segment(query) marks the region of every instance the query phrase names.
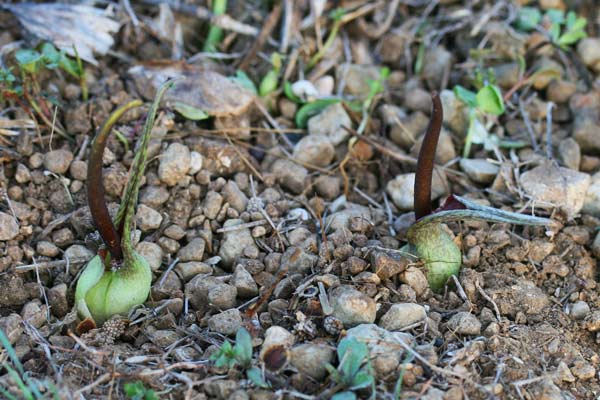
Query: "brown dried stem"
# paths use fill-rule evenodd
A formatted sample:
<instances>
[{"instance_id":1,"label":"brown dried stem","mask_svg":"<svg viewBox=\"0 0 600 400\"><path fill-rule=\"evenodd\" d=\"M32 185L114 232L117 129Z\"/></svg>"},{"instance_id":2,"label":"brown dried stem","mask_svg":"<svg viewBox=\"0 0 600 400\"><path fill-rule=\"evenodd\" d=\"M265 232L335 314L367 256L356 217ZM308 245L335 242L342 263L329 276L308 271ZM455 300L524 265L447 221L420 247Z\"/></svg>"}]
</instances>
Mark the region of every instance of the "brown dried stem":
<instances>
[{"instance_id":1,"label":"brown dried stem","mask_svg":"<svg viewBox=\"0 0 600 400\"><path fill-rule=\"evenodd\" d=\"M107 139L114 125L121 116L130 109L143 105L140 100L134 100L119 108L111 114L96 137L92 146L88 164L87 187L87 194L90 211L94 222L103 240L111 254L113 260L123 260L123 251L121 245L121 233L117 231L109 212L106 204L104 187L102 181L102 161Z\"/></svg>"},{"instance_id":2,"label":"brown dried stem","mask_svg":"<svg viewBox=\"0 0 600 400\"><path fill-rule=\"evenodd\" d=\"M440 99L438 93L434 92L432 95L432 102L433 104L431 118L421 146L418 158L414 186L414 198L415 216L417 220L431 213L432 212L431 199L431 190L433 169L437 145L441 129L443 118L443 111Z\"/></svg>"}]
</instances>

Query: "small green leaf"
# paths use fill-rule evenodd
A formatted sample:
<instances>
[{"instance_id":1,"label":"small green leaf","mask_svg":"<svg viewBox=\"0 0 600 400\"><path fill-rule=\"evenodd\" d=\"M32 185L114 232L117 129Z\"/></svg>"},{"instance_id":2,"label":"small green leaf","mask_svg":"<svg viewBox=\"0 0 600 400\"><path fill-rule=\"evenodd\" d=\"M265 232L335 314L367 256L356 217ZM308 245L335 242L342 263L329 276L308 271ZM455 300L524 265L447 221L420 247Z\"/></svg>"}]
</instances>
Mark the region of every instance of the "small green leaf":
<instances>
[{"instance_id":1,"label":"small green leaf","mask_svg":"<svg viewBox=\"0 0 600 400\"><path fill-rule=\"evenodd\" d=\"M141 381L137 381L132 383L124 383L124 391L127 397L131 398L133 400L144 400L147 393L147 390L144 385Z\"/></svg>"},{"instance_id":2,"label":"small green leaf","mask_svg":"<svg viewBox=\"0 0 600 400\"><path fill-rule=\"evenodd\" d=\"M573 31L569 31L560 36L556 42L562 49L577 42L581 39L587 37L587 33L582 30L575 30Z\"/></svg>"},{"instance_id":3,"label":"small green leaf","mask_svg":"<svg viewBox=\"0 0 600 400\"><path fill-rule=\"evenodd\" d=\"M500 90L497 86L489 84L480 89L476 96L477 103L477 107L482 111L494 115L500 115L504 113L505 109L504 102Z\"/></svg>"},{"instance_id":4,"label":"small green leaf","mask_svg":"<svg viewBox=\"0 0 600 400\"><path fill-rule=\"evenodd\" d=\"M11 84L16 81L16 78L12 73L10 68L4 68L0 69L0 82L6 82L10 84Z\"/></svg>"},{"instance_id":5,"label":"small green leaf","mask_svg":"<svg viewBox=\"0 0 600 400\"><path fill-rule=\"evenodd\" d=\"M370 386L374 383L374 379L373 375L372 375L366 371L359 371L354 377L353 381L352 382L352 386L348 389L355 390L365 388Z\"/></svg>"},{"instance_id":6,"label":"small green leaf","mask_svg":"<svg viewBox=\"0 0 600 400\"><path fill-rule=\"evenodd\" d=\"M425 56L426 47L424 42L421 42L418 48L416 57L414 67L415 74L420 74L423 68Z\"/></svg>"},{"instance_id":7,"label":"small green leaf","mask_svg":"<svg viewBox=\"0 0 600 400\"><path fill-rule=\"evenodd\" d=\"M329 99L319 99L313 102L303 105L298 111L295 117L295 121L297 126L302 129L306 128L309 118L317 114L330 105L340 102L340 99L336 98L331 98Z\"/></svg>"},{"instance_id":8,"label":"small green leaf","mask_svg":"<svg viewBox=\"0 0 600 400\"><path fill-rule=\"evenodd\" d=\"M329 374L331 379L335 382L339 384L342 383L342 378L339 372L334 366L329 363L326 363L325 366L326 369Z\"/></svg>"},{"instance_id":9,"label":"small green leaf","mask_svg":"<svg viewBox=\"0 0 600 400\"><path fill-rule=\"evenodd\" d=\"M542 17L542 15L539 9L534 7L523 7L519 9L517 18L516 23L517 28L525 31L529 31L535 29L540 22Z\"/></svg>"},{"instance_id":10,"label":"small green leaf","mask_svg":"<svg viewBox=\"0 0 600 400\"><path fill-rule=\"evenodd\" d=\"M236 341L235 345L233 349L233 353L236 359L242 366L246 367L250 365L252 360L252 340L251 336L247 330L241 327L236 334Z\"/></svg>"},{"instance_id":11,"label":"small green leaf","mask_svg":"<svg viewBox=\"0 0 600 400\"><path fill-rule=\"evenodd\" d=\"M189 120L196 121L204 120L210 117L205 111L181 102L175 102L173 105L174 109L184 117Z\"/></svg>"},{"instance_id":12,"label":"small green leaf","mask_svg":"<svg viewBox=\"0 0 600 400\"><path fill-rule=\"evenodd\" d=\"M559 9L550 9L546 11L545 16L551 23L556 24L563 24L565 21L565 16L564 11L563 11Z\"/></svg>"},{"instance_id":13,"label":"small green leaf","mask_svg":"<svg viewBox=\"0 0 600 400\"><path fill-rule=\"evenodd\" d=\"M466 104L471 108L475 108L477 106L477 102L476 93L473 92L467 89L460 85L456 85L454 88L454 92L456 97L458 98Z\"/></svg>"},{"instance_id":14,"label":"small green leaf","mask_svg":"<svg viewBox=\"0 0 600 400\"><path fill-rule=\"evenodd\" d=\"M556 42L560 36L560 25L557 23L553 23L550 27L548 31L550 37L553 42Z\"/></svg>"},{"instance_id":15,"label":"small green leaf","mask_svg":"<svg viewBox=\"0 0 600 400\"><path fill-rule=\"evenodd\" d=\"M268 71L261 81L259 87L259 94L262 98L273 92L277 89L278 83L278 73L275 69L271 69L273 70Z\"/></svg>"},{"instance_id":16,"label":"small green leaf","mask_svg":"<svg viewBox=\"0 0 600 400\"><path fill-rule=\"evenodd\" d=\"M262 373L260 369L256 367L252 367L246 371L246 375L248 379L249 380L256 386L260 388L267 389L270 387L268 383L263 379Z\"/></svg>"},{"instance_id":17,"label":"small green leaf","mask_svg":"<svg viewBox=\"0 0 600 400\"><path fill-rule=\"evenodd\" d=\"M583 17L579 17L570 25L568 25L568 29L571 30L582 30L586 27L587 23L587 19Z\"/></svg>"},{"instance_id":18,"label":"small green leaf","mask_svg":"<svg viewBox=\"0 0 600 400\"><path fill-rule=\"evenodd\" d=\"M43 44L41 50L43 59L46 67L50 69L58 68L60 62L61 54L52 44L47 42Z\"/></svg>"},{"instance_id":19,"label":"small green leaf","mask_svg":"<svg viewBox=\"0 0 600 400\"><path fill-rule=\"evenodd\" d=\"M336 8L329 13L329 16L332 20L337 21L341 19L347 12L345 9L341 8Z\"/></svg>"},{"instance_id":20,"label":"small green leaf","mask_svg":"<svg viewBox=\"0 0 600 400\"><path fill-rule=\"evenodd\" d=\"M285 81L283 87L284 93L288 99L298 104L299 104L303 103L302 99L293 93L292 85L289 81Z\"/></svg>"},{"instance_id":21,"label":"small green leaf","mask_svg":"<svg viewBox=\"0 0 600 400\"><path fill-rule=\"evenodd\" d=\"M357 398L355 393L348 391L343 392L337 393L331 397L331 400L356 400Z\"/></svg>"},{"instance_id":22,"label":"small green leaf","mask_svg":"<svg viewBox=\"0 0 600 400\"><path fill-rule=\"evenodd\" d=\"M253 93L253 94L257 94L258 92L256 87L254 83L250 78L245 72L241 70L237 70L235 76L230 78L231 79L238 83L243 87L247 89Z\"/></svg>"},{"instance_id":23,"label":"small green leaf","mask_svg":"<svg viewBox=\"0 0 600 400\"><path fill-rule=\"evenodd\" d=\"M340 367L343 379L349 383L351 383L354 377L358 372L362 364L367 361L368 354L369 354L367 346L363 342L359 341L354 337L345 337L338 345L338 357L342 363Z\"/></svg>"},{"instance_id":24,"label":"small green leaf","mask_svg":"<svg viewBox=\"0 0 600 400\"><path fill-rule=\"evenodd\" d=\"M27 49L20 49L15 53L15 57L17 61L21 67L25 72L33 74L37 73L38 67L38 63L41 58L41 54L35 50Z\"/></svg>"},{"instance_id":25,"label":"small green leaf","mask_svg":"<svg viewBox=\"0 0 600 400\"><path fill-rule=\"evenodd\" d=\"M61 56L59 62L60 68L72 76L76 78L80 78L83 72L76 60L71 59L63 52L61 52Z\"/></svg>"}]
</instances>

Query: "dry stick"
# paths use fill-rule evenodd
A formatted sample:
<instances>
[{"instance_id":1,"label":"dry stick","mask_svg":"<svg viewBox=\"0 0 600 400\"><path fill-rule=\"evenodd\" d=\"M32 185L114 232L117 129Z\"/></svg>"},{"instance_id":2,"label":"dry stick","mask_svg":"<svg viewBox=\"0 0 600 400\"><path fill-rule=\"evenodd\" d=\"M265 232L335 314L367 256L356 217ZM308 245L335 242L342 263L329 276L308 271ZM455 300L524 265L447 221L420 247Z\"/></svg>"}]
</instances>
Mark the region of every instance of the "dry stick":
<instances>
[{"instance_id":1,"label":"dry stick","mask_svg":"<svg viewBox=\"0 0 600 400\"><path fill-rule=\"evenodd\" d=\"M237 147L232 141L229 135L225 134L227 140L234 150L238 155L242 161L252 172L254 174L263 182L264 182L264 178L263 177L260 173L240 151Z\"/></svg>"},{"instance_id":2,"label":"dry stick","mask_svg":"<svg viewBox=\"0 0 600 400\"><path fill-rule=\"evenodd\" d=\"M396 11L399 5L400 0L392 0L389 5L386 14L386 18L382 23L377 26L370 24L362 17L357 20L358 25L367 37L371 39L377 39L383 35L390 27L396 14Z\"/></svg>"},{"instance_id":3,"label":"dry stick","mask_svg":"<svg viewBox=\"0 0 600 400\"><path fill-rule=\"evenodd\" d=\"M22 273L37 269L47 269L51 268L62 267L68 264L74 265L72 264L78 265L83 264L89 261L89 258L85 257L78 257L73 259L65 260L61 260L42 262L31 264L26 265L16 266L14 270L18 273Z\"/></svg>"},{"instance_id":4,"label":"dry stick","mask_svg":"<svg viewBox=\"0 0 600 400\"><path fill-rule=\"evenodd\" d=\"M547 157L550 161L553 159L552 136L552 110L555 104L551 101L547 103L547 108L546 131L546 146Z\"/></svg>"},{"instance_id":5,"label":"dry stick","mask_svg":"<svg viewBox=\"0 0 600 400\"><path fill-rule=\"evenodd\" d=\"M433 106L431 118L422 143L417 161L416 173L414 184L414 200L415 216L417 220L431 213L432 212L431 201L431 188L435 155L443 118L443 111L441 101L437 92L433 92L432 97Z\"/></svg>"},{"instance_id":6,"label":"dry stick","mask_svg":"<svg viewBox=\"0 0 600 400\"><path fill-rule=\"evenodd\" d=\"M519 109L527 129L528 133L529 133L533 148L536 153L539 151L539 146L536 139L535 134L535 132L531 123L531 121L528 114L523 105L522 99L520 97L519 99Z\"/></svg>"},{"instance_id":7,"label":"dry stick","mask_svg":"<svg viewBox=\"0 0 600 400\"><path fill-rule=\"evenodd\" d=\"M108 136L117 120L126 112L131 109L142 105L141 100L134 100L116 110L111 114L94 141L90 154L87 179L88 187L87 194L90 211L94 222L103 240L107 246L114 260L120 260L124 257L121 245L121 234L115 226L110 215L106 204L104 187L102 181L102 160Z\"/></svg>"},{"instance_id":8,"label":"dry stick","mask_svg":"<svg viewBox=\"0 0 600 400\"><path fill-rule=\"evenodd\" d=\"M293 20L294 4L293 0L284 0L284 9L283 13L284 15L282 23L281 34L280 53L284 54L288 52L287 51L289 44L291 27Z\"/></svg>"},{"instance_id":9,"label":"dry stick","mask_svg":"<svg viewBox=\"0 0 600 400\"><path fill-rule=\"evenodd\" d=\"M262 47L271 34L278 22L281 16L282 8L280 4L276 4L264 22L261 30L258 36L254 42L251 48L243 59L238 66L238 69L245 70L249 65L255 57L258 52Z\"/></svg>"}]
</instances>

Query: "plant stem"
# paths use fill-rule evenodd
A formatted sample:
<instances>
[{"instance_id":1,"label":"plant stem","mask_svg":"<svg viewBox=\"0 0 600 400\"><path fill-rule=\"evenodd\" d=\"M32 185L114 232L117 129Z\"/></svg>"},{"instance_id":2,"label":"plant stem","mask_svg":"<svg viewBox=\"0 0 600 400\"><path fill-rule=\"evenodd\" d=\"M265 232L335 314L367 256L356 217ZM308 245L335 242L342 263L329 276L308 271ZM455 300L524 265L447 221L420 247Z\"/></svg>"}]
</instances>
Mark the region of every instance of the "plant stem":
<instances>
[{"instance_id":1,"label":"plant stem","mask_svg":"<svg viewBox=\"0 0 600 400\"><path fill-rule=\"evenodd\" d=\"M121 243L121 238L110 216L105 199L105 193L102 178L102 160L107 140L112 128L120 117L126 112L131 109L142 105L141 100L134 100L119 108L112 113L107 120L98 134L93 143L89 159L87 181L87 194L90 211L94 222L113 259L118 261L123 259L123 253Z\"/></svg>"},{"instance_id":2,"label":"plant stem","mask_svg":"<svg viewBox=\"0 0 600 400\"><path fill-rule=\"evenodd\" d=\"M133 161L131 166L131 170L124 196L115 219L115 223L118 227L118 231L122 239L121 244L124 251L125 261L133 254L133 248L130 235L131 229L131 224L135 211L139 189L144 172L147 156L147 150L160 101L165 92L169 89L178 78L175 78L163 83L156 93L155 98L149 109L142 132L142 136Z\"/></svg>"},{"instance_id":3,"label":"plant stem","mask_svg":"<svg viewBox=\"0 0 600 400\"><path fill-rule=\"evenodd\" d=\"M321 49L312 57L308 64L309 69L314 67L333 43L333 42L337 35L342 24L341 19L336 19L331 30L329 35L326 41L323 45Z\"/></svg>"},{"instance_id":4,"label":"plant stem","mask_svg":"<svg viewBox=\"0 0 600 400\"><path fill-rule=\"evenodd\" d=\"M438 92L432 93L432 100L433 106L430 121L422 143L417 162L417 166L414 185L414 198L415 216L417 220L431 213L431 188L434 163L437 145L441 129L443 118L443 111Z\"/></svg>"},{"instance_id":5,"label":"plant stem","mask_svg":"<svg viewBox=\"0 0 600 400\"><path fill-rule=\"evenodd\" d=\"M214 25L211 25L203 48L204 52L215 52L217 46L220 42L222 37L222 29ZM227 0L213 0L213 7L212 11L214 16L222 15L226 12L227 4Z\"/></svg>"}]
</instances>

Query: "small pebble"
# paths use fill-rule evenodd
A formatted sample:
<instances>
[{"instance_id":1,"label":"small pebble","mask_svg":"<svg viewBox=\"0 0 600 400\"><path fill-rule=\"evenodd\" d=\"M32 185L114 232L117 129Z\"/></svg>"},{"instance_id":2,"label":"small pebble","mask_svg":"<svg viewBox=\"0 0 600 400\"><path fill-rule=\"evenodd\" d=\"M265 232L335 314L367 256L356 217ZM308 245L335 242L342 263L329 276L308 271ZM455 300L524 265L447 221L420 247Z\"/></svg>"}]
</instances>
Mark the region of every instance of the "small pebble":
<instances>
[{"instance_id":1,"label":"small pebble","mask_svg":"<svg viewBox=\"0 0 600 400\"><path fill-rule=\"evenodd\" d=\"M54 173L59 174L65 174L68 170L72 160L73 160L73 155L70 151L63 149L59 149L46 152L44 159L44 165L46 169Z\"/></svg>"},{"instance_id":2,"label":"small pebble","mask_svg":"<svg viewBox=\"0 0 600 400\"><path fill-rule=\"evenodd\" d=\"M163 220L163 216L157 211L151 208L144 204L140 204L137 208L136 213L136 223L138 228L143 232L147 232L155 230L159 228Z\"/></svg>"},{"instance_id":3,"label":"small pebble","mask_svg":"<svg viewBox=\"0 0 600 400\"><path fill-rule=\"evenodd\" d=\"M16 220L13 216L3 212L0 212L0 241L6 241L14 239L19 233L19 226Z\"/></svg>"},{"instance_id":4,"label":"small pebble","mask_svg":"<svg viewBox=\"0 0 600 400\"><path fill-rule=\"evenodd\" d=\"M177 185L188 172L191 166L191 155L188 147L179 143L171 143L166 150L161 155L158 170L158 175L161 181L170 186Z\"/></svg>"},{"instance_id":5,"label":"small pebble","mask_svg":"<svg viewBox=\"0 0 600 400\"><path fill-rule=\"evenodd\" d=\"M341 286L332 290L330 297L330 302L333 309L333 316L340 320L345 327L351 327L365 323L374 323L376 316L376 304L374 300L350 286Z\"/></svg>"},{"instance_id":6,"label":"small pebble","mask_svg":"<svg viewBox=\"0 0 600 400\"><path fill-rule=\"evenodd\" d=\"M209 328L213 331L225 335L231 336L236 334L238 330L242 327L242 320L240 310L233 308L214 315L209 318L208 323Z\"/></svg>"},{"instance_id":7,"label":"small pebble","mask_svg":"<svg viewBox=\"0 0 600 400\"><path fill-rule=\"evenodd\" d=\"M475 336L480 334L481 330L481 323L476 316L468 312L459 312L451 317L447 324L448 329L457 334L462 335L468 335Z\"/></svg>"},{"instance_id":8,"label":"small pebble","mask_svg":"<svg viewBox=\"0 0 600 400\"><path fill-rule=\"evenodd\" d=\"M400 330L407 327L423 321L426 317L426 311L424 307L418 304L412 303L398 303L392 305L388 311L381 317L379 324L381 327L390 331Z\"/></svg>"}]
</instances>

